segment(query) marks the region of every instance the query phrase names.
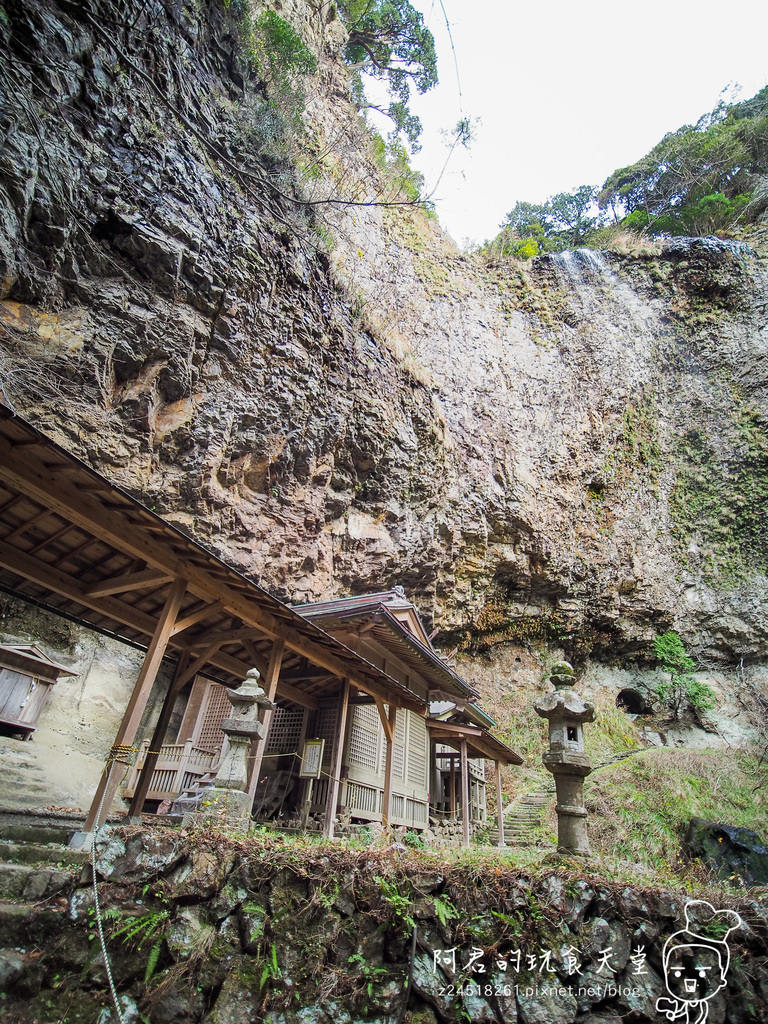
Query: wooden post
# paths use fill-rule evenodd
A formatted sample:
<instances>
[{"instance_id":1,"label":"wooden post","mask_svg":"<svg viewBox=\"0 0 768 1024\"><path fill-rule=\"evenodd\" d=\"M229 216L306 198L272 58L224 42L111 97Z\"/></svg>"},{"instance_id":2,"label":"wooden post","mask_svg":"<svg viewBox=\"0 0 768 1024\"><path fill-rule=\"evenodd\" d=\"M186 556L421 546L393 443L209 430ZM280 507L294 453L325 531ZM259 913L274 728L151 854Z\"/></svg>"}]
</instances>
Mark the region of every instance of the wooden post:
<instances>
[{"instance_id":1,"label":"wooden post","mask_svg":"<svg viewBox=\"0 0 768 1024\"><path fill-rule=\"evenodd\" d=\"M457 803L456 780L456 760L454 756L450 756L449 767L450 771L449 778L449 815L450 819L455 820L456 816Z\"/></svg>"},{"instance_id":2,"label":"wooden post","mask_svg":"<svg viewBox=\"0 0 768 1024\"><path fill-rule=\"evenodd\" d=\"M464 848L468 848L470 844L470 800L469 773L467 751L467 739L462 737L460 741L461 773L462 807L462 813L463 835L462 844Z\"/></svg>"},{"instance_id":3,"label":"wooden post","mask_svg":"<svg viewBox=\"0 0 768 1024\"><path fill-rule=\"evenodd\" d=\"M127 817L132 818L140 817L151 783L152 776L165 738L175 702L176 697L180 689L179 682L183 677L190 659L189 652L184 651L177 664L173 679L168 689L151 741L146 741L149 748L144 759L142 769L132 798Z\"/></svg>"},{"instance_id":4,"label":"wooden post","mask_svg":"<svg viewBox=\"0 0 768 1024\"><path fill-rule=\"evenodd\" d=\"M349 684L348 679L344 678L338 704L337 724L331 768L331 776L329 783L325 817L324 834L327 838L333 838L338 797L340 778L344 749L344 742L349 701Z\"/></svg>"},{"instance_id":5,"label":"wooden post","mask_svg":"<svg viewBox=\"0 0 768 1024\"><path fill-rule=\"evenodd\" d=\"M251 745L250 756L250 772L248 790L250 805L252 807L258 785L264 754L268 740L273 711L267 708L263 713L262 722L264 729L263 737L255 739ZM280 670L285 646L283 640L276 640L272 645L269 663L266 676L262 683L269 700L274 702L278 683Z\"/></svg>"},{"instance_id":6,"label":"wooden post","mask_svg":"<svg viewBox=\"0 0 768 1024\"><path fill-rule=\"evenodd\" d=\"M503 798L501 782L501 764L499 760L495 760L496 791L498 822L498 847L505 847L504 821L503 806Z\"/></svg>"},{"instance_id":7,"label":"wooden post","mask_svg":"<svg viewBox=\"0 0 768 1024\"><path fill-rule=\"evenodd\" d=\"M394 739L397 709L394 705L390 703L387 719L382 715L386 745L385 768L385 775L382 806L382 824L386 829L389 825L391 814L393 764Z\"/></svg>"},{"instance_id":8,"label":"wooden post","mask_svg":"<svg viewBox=\"0 0 768 1024\"><path fill-rule=\"evenodd\" d=\"M164 607L157 622L155 630L114 742L113 747L129 745L133 742L172 632L187 586L187 580L178 577L172 585ZM121 766L112 761L102 776L84 825L84 832L89 833L99 826L108 814L120 780Z\"/></svg>"},{"instance_id":9,"label":"wooden post","mask_svg":"<svg viewBox=\"0 0 768 1024\"><path fill-rule=\"evenodd\" d=\"M186 770L191 754L193 743L189 738L185 743L181 754L179 763L172 785L172 790L180 793L183 789L183 783Z\"/></svg>"},{"instance_id":10,"label":"wooden post","mask_svg":"<svg viewBox=\"0 0 768 1024\"><path fill-rule=\"evenodd\" d=\"M307 828L311 808L314 783L314 778L307 778L304 793L304 800L300 817L302 829Z\"/></svg>"}]
</instances>

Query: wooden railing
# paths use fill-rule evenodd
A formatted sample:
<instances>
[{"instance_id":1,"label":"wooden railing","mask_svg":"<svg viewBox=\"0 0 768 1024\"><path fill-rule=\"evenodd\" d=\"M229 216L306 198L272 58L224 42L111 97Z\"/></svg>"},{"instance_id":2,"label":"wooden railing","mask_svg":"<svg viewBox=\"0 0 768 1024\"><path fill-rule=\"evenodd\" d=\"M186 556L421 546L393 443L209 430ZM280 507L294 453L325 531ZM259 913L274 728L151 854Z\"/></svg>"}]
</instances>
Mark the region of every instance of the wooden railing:
<instances>
[{"instance_id":1,"label":"wooden railing","mask_svg":"<svg viewBox=\"0 0 768 1024\"><path fill-rule=\"evenodd\" d=\"M214 771L220 759L220 751L214 752L193 746L191 740L183 744L166 744L162 746L150 783L147 799L152 800L173 799L194 785L196 781L207 773ZM134 764L129 768L123 787L123 796L128 797L133 796L140 771L144 765L150 741L146 739L142 744Z\"/></svg>"}]
</instances>

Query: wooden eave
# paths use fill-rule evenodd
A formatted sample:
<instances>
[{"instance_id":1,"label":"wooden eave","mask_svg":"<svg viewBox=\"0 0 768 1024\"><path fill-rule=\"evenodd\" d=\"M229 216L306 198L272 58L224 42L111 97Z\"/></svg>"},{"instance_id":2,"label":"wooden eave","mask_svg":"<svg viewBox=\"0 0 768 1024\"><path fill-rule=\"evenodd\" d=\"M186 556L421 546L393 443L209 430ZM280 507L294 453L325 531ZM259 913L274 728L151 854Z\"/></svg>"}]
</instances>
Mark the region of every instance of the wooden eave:
<instances>
[{"instance_id":1,"label":"wooden eave","mask_svg":"<svg viewBox=\"0 0 768 1024\"><path fill-rule=\"evenodd\" d=\"M387 607L385 594L369 598L341 599L337 602L332 602L295 606L297 611L308 620L321 624L326 631L338 638L351 637L356 627L362 631L361 639L375 643L382 652L405 667L406 671L423 682L427 690L443 689L462 698L478 699L479 692L463 679L443 660L429 643L425 643Z\"/></svg>"},{"instance_id":2,"label":"wooden eave","mask_svg":"<svg viewBox=\"0 0 768 1024\"><path fill-rule=\"evenodd\" d=\"M36 646L29 644L0 644L0 667L22 672L28 675L46 679L50 682L55 682L59 676L66 675L71 676L78 675L73 670L59 663L54 661Z\"/></svg>"},{"instance_id":3,"label":"wooden eave","mask_svg":"<svg viewBox=\"0 0 768 1024\"><path fill-rule=\"evenodd\" d=\"M238 685L253 665L265 673L274 641L285 643L282 671L292 679L278 684L277 699L310 706L337 691L344 678L364 693L425 715L425 702L410 689L366 661L122 491L4 407L0 406L0 590L145 649L153 636L170 591L177 579L186 580L186 590L168 647L173 653L187 652L194 671L226 685Z\"/></svg>"},{"instance_id":4,"label":"wooden eave","mask_svg":"<svg viewBox=\"0 0 768 1024\"><path fill-rule=\"evenodd\" d=\"M464 738L467 742L468 756L498 761L504 764L522 765L525 761L519 754L496 737L479 727L445 722L428 718L426 725L430 736L434 740L455 747Z\"/></svg>"}]
</instances>

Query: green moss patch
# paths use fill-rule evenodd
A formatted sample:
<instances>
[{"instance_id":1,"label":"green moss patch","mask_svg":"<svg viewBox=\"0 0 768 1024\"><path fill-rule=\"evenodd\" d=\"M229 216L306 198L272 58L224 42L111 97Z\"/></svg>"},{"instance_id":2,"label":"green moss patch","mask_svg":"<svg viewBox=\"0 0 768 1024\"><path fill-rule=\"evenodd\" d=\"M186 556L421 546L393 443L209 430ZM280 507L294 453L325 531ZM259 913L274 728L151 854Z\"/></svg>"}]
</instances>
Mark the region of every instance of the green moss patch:
<instances>
[{"instance_id":1,"label":"green moss patch","mask_svg":"<svg viewBox=\"0 0 768 1024\"><path fill-rule=\"evenodd\" d=\"M677 544L679 559L690 568L695 568L694 558L699 558L701 575L715 586L726 589L744 582L754 573L768 574L768 435L756 412L742 408L734 415L729 446L734 454L720 455L705 428L692 428L683 437L678 448L677 476L669 498L673 535Z\"/></svg>"}]
</instances>

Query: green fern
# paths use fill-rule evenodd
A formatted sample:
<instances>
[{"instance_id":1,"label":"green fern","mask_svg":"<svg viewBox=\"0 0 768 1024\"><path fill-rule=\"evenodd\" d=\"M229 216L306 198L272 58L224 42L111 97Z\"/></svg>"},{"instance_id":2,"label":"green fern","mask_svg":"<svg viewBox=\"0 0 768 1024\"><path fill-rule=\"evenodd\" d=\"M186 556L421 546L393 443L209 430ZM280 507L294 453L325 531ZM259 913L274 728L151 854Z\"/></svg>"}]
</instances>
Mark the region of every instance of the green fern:
<instances>
[{"instance_id":1,"label":"green fern","mask_svg":"<svg viewBox=\"0 0 768 1024\"><path fill-rule=\"evenodd\" d=\"M121 936L123 943L131 943L139 952L145 944L150 943L144 975L144 983L148 982L152 977L159 961L168 921L170 917L168 908L158 911L147 911L139 916L131 915L122 926L116 929L112 934L113 939Z\"/></svg>"},{"instance_id":2,"label":"green fern","mask_svg":"<svg viewBox=\"0 0 768 1024\"><path fill-rule=\"evenodd\" d=\"M447 897L436 896L434 899L434 907L436 915L441 925L445 926L449 921L459 916L457 909Z\"/></svg>"},{"instance_id":3,"label":"green fern","mask_svg":"<svg viewBox=\"0 0 768 1024\"><path fill-rule=\"evenodd\" d=\"M413 916L413 904L410 897L402 894L394 883L381 876L374 876L374 880L380 885L383 898L390 907L396 917L400 919L407 929L412 930L415 926L415 920Z\"/></svg>"},{"instance_id":4,"label":"green fern","mask_svg":"<svg viewBox=\"0 0 768 1024\"><path fill-rule=\"evenodd\" d=\"M282 976L282 971L279 965L277 957L277 947L274 941L271 945L270 954L264 965L259 982L259 990L262 991L269 981L274 980L279 980Z\"/></svg>"}]
</instances>

